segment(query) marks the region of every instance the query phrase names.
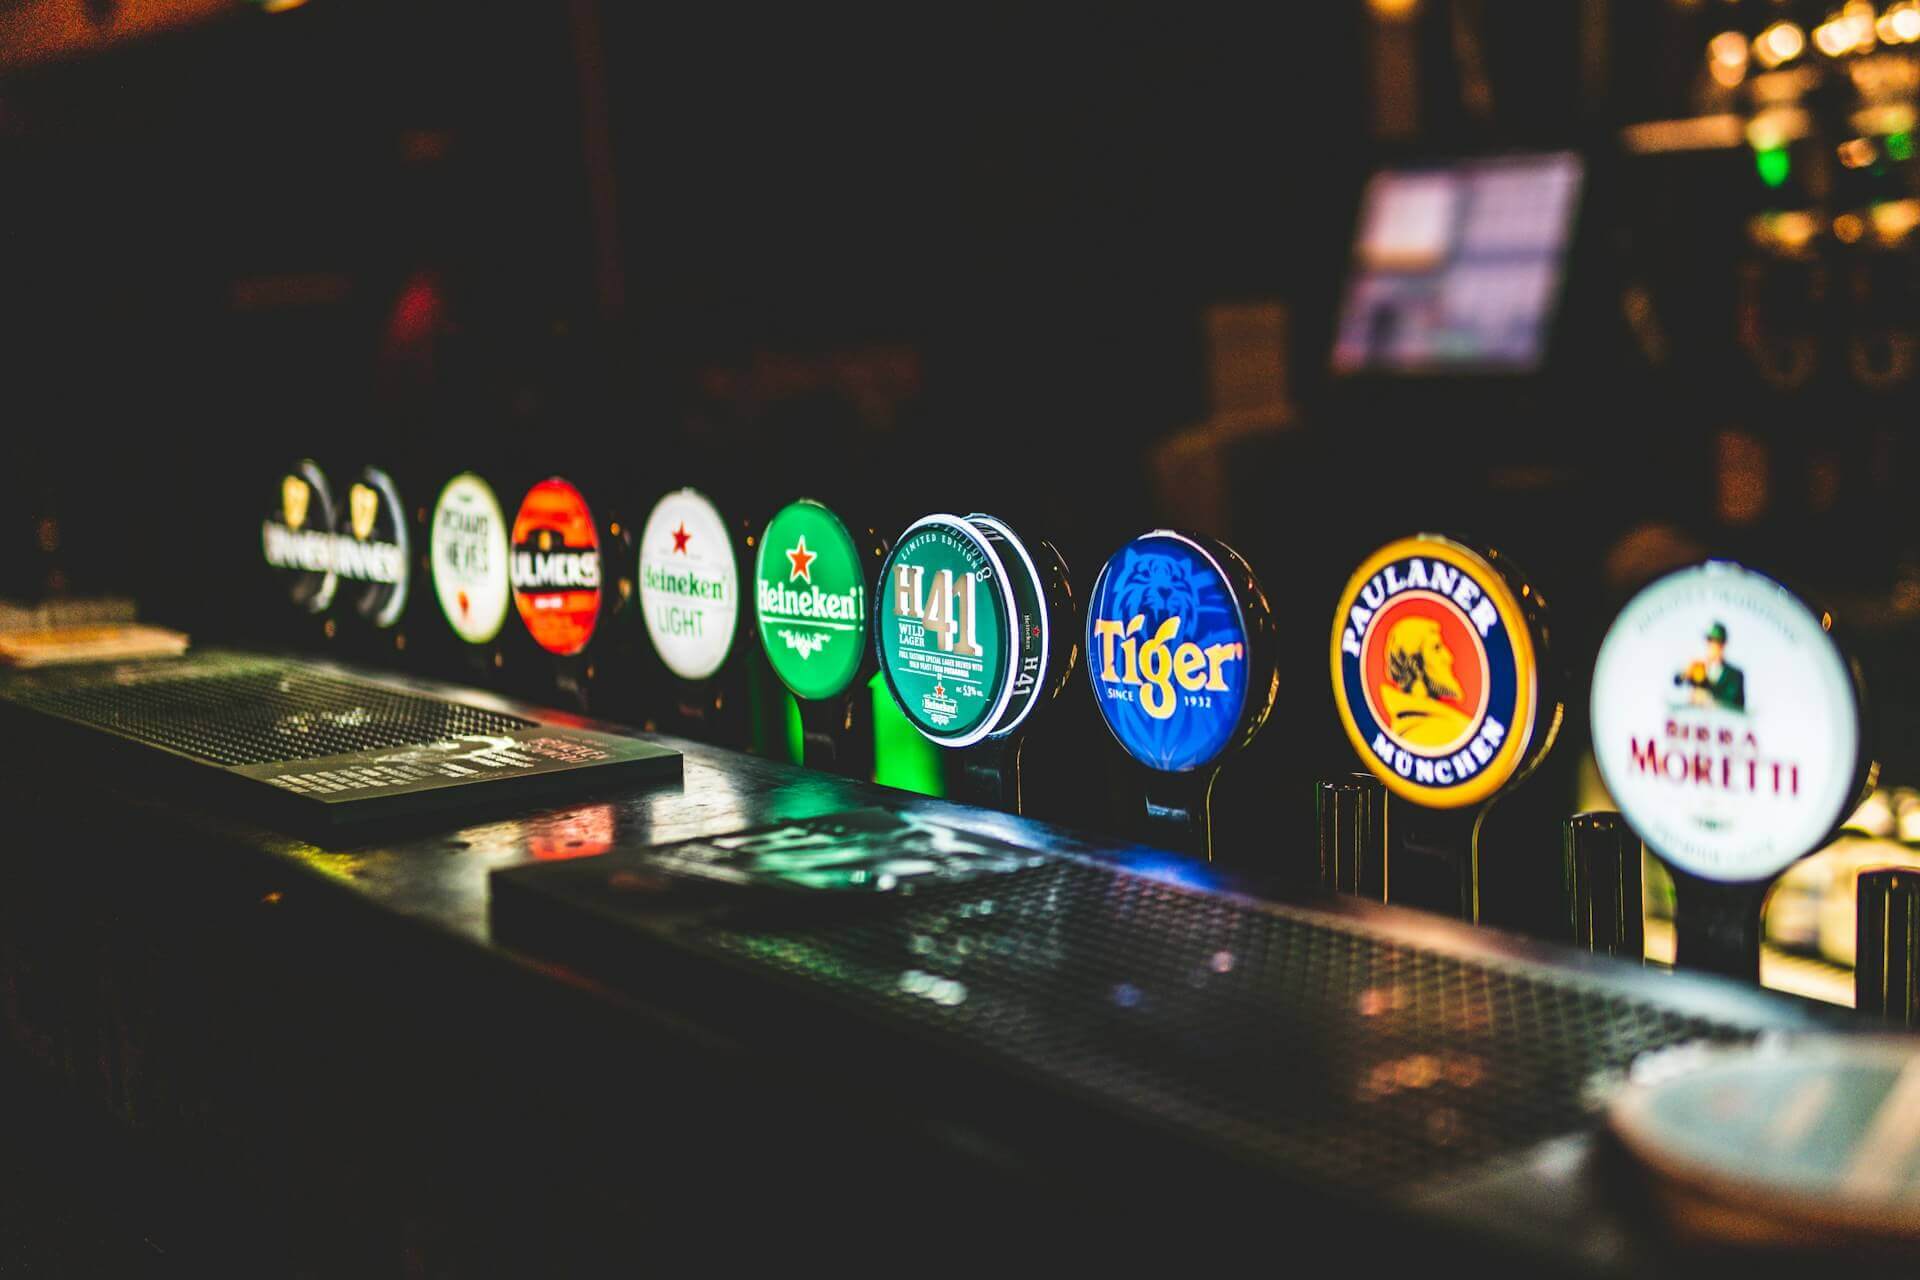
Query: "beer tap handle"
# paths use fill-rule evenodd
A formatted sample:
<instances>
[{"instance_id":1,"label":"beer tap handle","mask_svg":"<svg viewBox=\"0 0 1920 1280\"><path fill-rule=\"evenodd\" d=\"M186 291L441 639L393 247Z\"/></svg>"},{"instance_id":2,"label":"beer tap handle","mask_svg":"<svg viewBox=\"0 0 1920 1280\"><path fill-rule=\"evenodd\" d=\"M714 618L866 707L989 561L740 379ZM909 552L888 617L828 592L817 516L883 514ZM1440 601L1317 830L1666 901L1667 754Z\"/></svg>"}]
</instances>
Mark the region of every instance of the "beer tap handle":
<instances>
[{"instance_id":1,"label":"beer tap handle","mask_svg":"<svg viewBox=\"0 0 1920 1280\"><path fill-rule=\"evenodd\" d=\"M1920 943L1920 870L1908 867L1878 867L1860 871L1857 883L1855 1002L1857 1012L1890 1026L1912 1030L1920 1021L1920 991L1916 987L1916 945Z\"/></svg>"},{"instance_id":2,"label":"beer tap handle","mask_svg":"<svg viewBox=\"0 0 1920 1280\"><path fill-rule=\"evenodd\" d=\"M1618 812L1596 811L1575 814L1563 823L1563 869L1573 943L1597 953L1637 961L1644 960L1644 926L1642 900L1643 843Z\"/></svg>"},{"instance_id":3,"label":"beer tap handle","mask_svg":"<svg viewBox=\"0 0 1920 1280\"><path fill-rule=\"evenodd\" d=\"M1326 889L1382 901L1387 901L1387 814L1388 794L1383 784L1371 773L1356 773L1347 778L1316 783L1315 793L1321 885Z\"/></svg>"}]
</instances>

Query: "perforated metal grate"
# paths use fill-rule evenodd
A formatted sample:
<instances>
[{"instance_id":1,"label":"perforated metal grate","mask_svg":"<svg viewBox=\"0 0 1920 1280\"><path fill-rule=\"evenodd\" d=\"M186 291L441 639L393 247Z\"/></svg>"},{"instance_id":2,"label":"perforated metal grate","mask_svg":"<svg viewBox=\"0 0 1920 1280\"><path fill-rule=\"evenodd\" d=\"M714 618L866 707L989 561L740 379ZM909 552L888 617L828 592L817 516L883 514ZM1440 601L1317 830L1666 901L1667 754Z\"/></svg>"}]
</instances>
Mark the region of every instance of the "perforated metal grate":
<instances>
[{"instance_id":1,"label":"perforated metal grate","mask_svg":"<svg viewBox=\"0 0 1920 1280\"><path fill-rule=\"evenodd\" d=\"M1577 976L1454 958L1304 913L1264 911L1095 866L1063 862L916 899L885 918L781 932L710 930L694 941L756 964L774 966L884 1015L912 1017L1038 1070L1314 1178L1358 1190L1389 1189L1588 1126L1587 1086L1644 1051L1691 1039L1744 1039L1747 1034L1614 993Z\"/></svg>"},{"instance_id":2,"label":"perforated metal grate","mask_svg":"<svg viewBox=\"0 0 1920 1280\"><path fill-rule=\"evenodd\" d=\"M500 735L535 725L531 720L423 696L405 694L374 684L269 659L215 659L176 664L146 672L128 670L106 677L8 688L4 696L21 705L225 766L264 764L428 744L461 735Z\"/></svg>"}]
</instances>

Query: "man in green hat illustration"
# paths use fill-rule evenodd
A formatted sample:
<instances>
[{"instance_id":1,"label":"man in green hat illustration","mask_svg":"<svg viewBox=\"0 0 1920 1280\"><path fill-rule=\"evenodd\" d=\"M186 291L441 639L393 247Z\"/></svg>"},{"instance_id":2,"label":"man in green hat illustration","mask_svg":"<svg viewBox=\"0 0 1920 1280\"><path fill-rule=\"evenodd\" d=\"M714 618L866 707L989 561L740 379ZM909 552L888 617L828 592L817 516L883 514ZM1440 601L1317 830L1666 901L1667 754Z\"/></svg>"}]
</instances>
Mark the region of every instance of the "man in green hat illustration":
<instances>
[{"instance_id":1,"label":"man in green hat illustration","mask_svg":"<svg viewBox=\"0 0 1920 1280\"><path fill-rule=\"evenodd\" d=\"M1713 705L1729 710L1744 711L1744 675L1741 669L1723 661L1728 632L1722 623L1715 621L1706 633L1706 657L1702 660L1693 662L1683 674L1676 676L1675 683L1690 686L1692 704L1697 705Z\"/></svg>"}]
</instances>

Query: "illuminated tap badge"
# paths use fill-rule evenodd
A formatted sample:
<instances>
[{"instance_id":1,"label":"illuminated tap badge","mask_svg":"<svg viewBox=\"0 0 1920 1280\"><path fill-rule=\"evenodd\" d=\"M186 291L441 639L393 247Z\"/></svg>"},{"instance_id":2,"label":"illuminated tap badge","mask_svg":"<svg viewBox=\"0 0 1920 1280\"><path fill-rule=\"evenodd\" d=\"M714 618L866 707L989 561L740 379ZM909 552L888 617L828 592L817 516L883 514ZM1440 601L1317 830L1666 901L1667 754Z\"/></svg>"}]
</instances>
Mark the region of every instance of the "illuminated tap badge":
<instances>
[{"instance_id":1,"label":"illuminated tap badge","mask_svg":"<svg viewBox=\"0 0 1920 1280\"><path fill-rule=\"evenodd\" d=\"M963 748L989 735L1010 700L1020 640L1009 570L994 547L967 521L947 514L924 517L906 530L882 567L875 636L881 668L898 705L921 733L944 745Z\"/></svg>"},{"instance_id":2,"label":"illuminated tap badge","mask_svg":"<svg viewBox=\"0 0 1920 1280\"><path fill-rule=\"evenodd\" d=\"M339 583L334 569L333 545L335 516L331 491L325 476L314 462L304 459L280 478L272 506L262 523L263 557L269 566L287 576L289 595L296 607L314 615L327 611L333 600Z\"/></svg>"},{"instance_id":3,"label":"illuminated tap badge","mask_svg":"<svg viewBox=\"0 0 1920 1280\"><path fill-rule=\"evenodd\" d=\"M1271 669L1254 663L1246 607L1253 602L1235 590L1236 577L1258 596L1250 576L1224 548L1173 531L1159 530L1134 539L1107 560L1093 586L1088 605L1087 638L1090 676L1101 715L1120 744L1140 762L1156 770L1179 772L1208 767L1252 735L1270 709L1276 688Z\"/></svg>"},{"instance_id":4,"label":"illuminated tap badge","mask_svg":"<svg viewBox=\"0 0 1920 1280\"><path fill-rule=\"evenodd\" d=\"M483 645L494 641L504 623L510 599L508 526L492 488L474 473L464 473L447 482L433 510L430 538L430 557L436 593L444 615L454 632L468 644Z\"/></svg>"},{"instance_id":5,"label":"illuminated tap badge","mask_svg":"<svg viewBox=\"0 0 1920 1280\"><path fill-rule=\"evenodd\" d=\"M1733 563L1714 561L1677 571L1650 584L1630 601L1607 631L1595 665L1591 709L1593 748L1602 778L1628 822L1653 850L1682 870L1717 881L1763 881L1824 843L1851 810L1868 767L1862 741L1861 699L1853 669L1820 615L1768 576Z\"/></svg>"},{"instance_id":6,"label":"illuminated tap badge","mask_svg":"<svg viewBox=\"0 0 1920 1280\"><path fill-rule=\"evenodd\" d=\"M756 558L757 614L761 640L775 673L797 697L825 700L844 692L858 673L867 643L866 569L850 531L834 513L818 501L800 500L786 506L772 518L762 537Z\"/></svg>"},{"instance_id":7,"label":"illuminated tap badge","mask_svg":"<svg viewBox=\"0 0 1920 1280\"><path fill-rule=\"evenodd\" d=\"M1383 546L1362 564L1343 590L1332 628L1331 671L1336 705L1351 743L1371 770L1396 794L1428 808L1457 808L1485 802L1529 763L1540 699L1538 663L1532 629L1512 588L1486 557L1437 535L1416 535Z\"/></svg>"},{"instance_id":8,"label":"illuminated tap badge","mask_svg":"<svg viewBox=\"0 0 1920 1280\"><path fill-rule=\"evenodd\" d=\"M536 643L553 654L566 657L583 651L595 633L601 605L601 558L597 526L583 496L564 479L551 478L536 485L524 498L513 525L510 577L515 607Z\"/></svg>"},{"instance_id":9,"label":"illuminated tap badge","mask_svg":"<svg viewBox=\"0 0 1920 1280\"><path fill-rule=\"evenodd\" d=\"M640 542L640 596L648 634L667 669L686 680L704 680L720 670L732 647L738 615L739 576L731 538L719 512L707 498L690 488L663 496L648 518Z\"/></svg>"},{"instance_id":10,"label":"illuminated tap badge","mask_svg":"<svg viewBox=\"0 0 1920 1280\"><path fill-rule=\"evenodd\" d=\"M411 568L406 514L391 478L384 472L369 466L348 490L344 527L336 529L332 544L334 570L341 581L351 584L353 612L378 628L392 627L403 614L408 596Z\"/></svg>"}]
</instances>

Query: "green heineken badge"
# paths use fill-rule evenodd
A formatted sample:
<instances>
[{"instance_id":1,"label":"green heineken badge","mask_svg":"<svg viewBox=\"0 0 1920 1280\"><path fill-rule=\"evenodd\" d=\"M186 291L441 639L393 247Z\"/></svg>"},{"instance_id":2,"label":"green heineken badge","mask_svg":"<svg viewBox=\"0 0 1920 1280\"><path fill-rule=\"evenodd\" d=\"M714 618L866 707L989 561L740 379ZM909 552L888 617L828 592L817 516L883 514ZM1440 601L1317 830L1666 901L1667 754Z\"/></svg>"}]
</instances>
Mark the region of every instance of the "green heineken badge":
<instances>
[{"instance_id":1,"label":"green heineken badge","mask_svg":"<svg viewBox=\"0 0 1920 1280\"><path fill-rule=\"evenodd\" d=\"M764 532L757 554L757 607L761 640L775 673L798 698L821 700L844 693L860 670L866 639L866 569L851 533L836 515L817 501L803 499L788 505L775 515Z\"/></svg>"},{"instance_id":2,"label":"green heineken badge","mask_svg":"<svg viewBox=\"0 0 1920 1280\"><path fill-rule=\"evenodd\" d=\"M949 747L969 746L994 732L1014 693L1016 660L1021 638L1016 628L1017 607L1007 566L981 530L953 515L930 515L909 526L883 565L875 632L880 665L895 700L909 720L927 737Z\"/></svg>"}]
</instances>

